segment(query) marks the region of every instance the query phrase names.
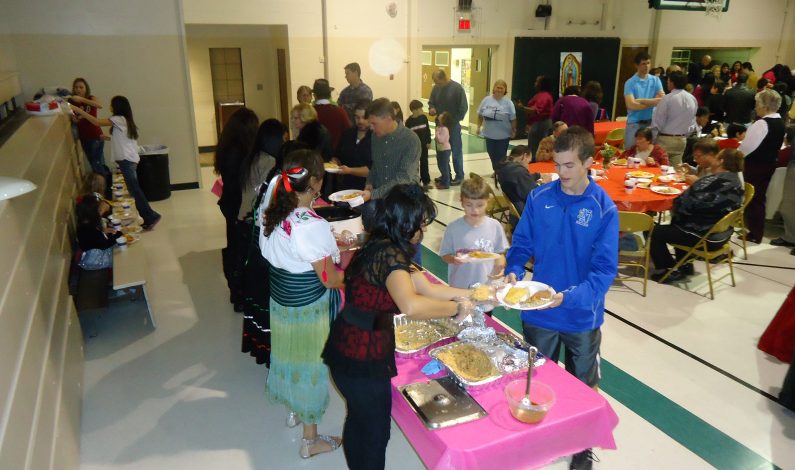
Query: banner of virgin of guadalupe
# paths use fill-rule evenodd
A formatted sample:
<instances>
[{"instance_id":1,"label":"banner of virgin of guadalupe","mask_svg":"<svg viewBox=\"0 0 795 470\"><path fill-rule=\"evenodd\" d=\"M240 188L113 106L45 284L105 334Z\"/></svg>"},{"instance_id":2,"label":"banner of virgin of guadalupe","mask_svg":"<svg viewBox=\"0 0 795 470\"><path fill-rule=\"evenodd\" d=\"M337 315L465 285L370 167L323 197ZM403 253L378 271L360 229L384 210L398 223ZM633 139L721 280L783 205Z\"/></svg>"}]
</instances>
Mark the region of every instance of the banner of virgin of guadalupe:
<instances>
[{"instance_id":1,"label":"banner of virgin of guadalupe","mask_svg":"<svg viewBox=\"0 0 795 470\"><path fill-rule=\"evenodd\" d=\"M582 52L561 52L560 67L559 94L562 96L566 87L574 85L581 86L582 84L581 70L582 62Z\"/></svg>"}]
</instances>

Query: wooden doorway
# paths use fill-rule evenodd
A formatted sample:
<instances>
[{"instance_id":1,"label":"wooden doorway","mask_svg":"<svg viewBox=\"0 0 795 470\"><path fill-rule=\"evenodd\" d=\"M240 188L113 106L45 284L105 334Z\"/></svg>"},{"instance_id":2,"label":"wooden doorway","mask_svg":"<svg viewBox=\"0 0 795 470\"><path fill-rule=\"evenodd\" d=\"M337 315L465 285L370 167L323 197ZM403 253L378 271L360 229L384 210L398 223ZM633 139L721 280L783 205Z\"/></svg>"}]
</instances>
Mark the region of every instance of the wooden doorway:
<instances>
[{"instance_id":1,"label":"wooden doorway","mask_svg":"<svg viewBox=\"0 0 795 470\"><path fill-rule=\"evenodd\" d=\"M278 82L279 88L280 115L282 123L289 128L289 110L288 97L287 74L286 51L285 49L277 49Z\"/></svg>"},{"instance_id":2,"label":"wooden doorway","mask_svg":"<svg viewBox=\"0 0 795 470\"><path fill-rule=\"evenodd\" d=\"M492 48L485 46L477 46L472 48L472 61L470 79L470 84L472 92L469 117L470 124L476 128L478 120L477 108L485 96L490 95L492 83L490 66L491 62Z\"/></svg>"},{"instance_id":3,"label":"wooden doorway","mask_svg":"<svg viewBox=\"0 0 795 470\"><path fill-rule=\"evenodd\" d=\"M637 68L634 62L635 56L641 52L648 52L648 46L630 46L621 48L621 53L615 105L613 116L614 119L620 116L627 116L627 111L624 99L624 83L636 73Z\"/></svg>"}]
</instances>

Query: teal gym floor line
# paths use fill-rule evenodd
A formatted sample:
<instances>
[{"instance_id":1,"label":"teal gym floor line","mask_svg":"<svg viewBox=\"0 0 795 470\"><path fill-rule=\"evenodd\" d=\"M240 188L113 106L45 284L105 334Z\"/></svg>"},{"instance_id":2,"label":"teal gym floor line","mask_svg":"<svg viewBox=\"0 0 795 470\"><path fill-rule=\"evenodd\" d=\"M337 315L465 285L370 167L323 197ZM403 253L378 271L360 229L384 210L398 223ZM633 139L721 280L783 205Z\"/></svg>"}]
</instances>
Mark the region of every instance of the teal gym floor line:
<instances>
[{"instance_id":1,"label":"teal gym floor line","mask_svg":"<svg viewBox=\"0 0 795 470\"><path fill-rule=\"evenodd\" d=\"M601 363L602 378L600 384L600 389L711 465L722 470L781 470L776 465L653 389L602 358ZM422 263L424 267L442 280L447 281L447 265L440 256L423 245L422 250ZM521 332L521 322L518 311L498 308L493 311L494 316L507 325L517 333Z\"/></svg>"}]
</instances>

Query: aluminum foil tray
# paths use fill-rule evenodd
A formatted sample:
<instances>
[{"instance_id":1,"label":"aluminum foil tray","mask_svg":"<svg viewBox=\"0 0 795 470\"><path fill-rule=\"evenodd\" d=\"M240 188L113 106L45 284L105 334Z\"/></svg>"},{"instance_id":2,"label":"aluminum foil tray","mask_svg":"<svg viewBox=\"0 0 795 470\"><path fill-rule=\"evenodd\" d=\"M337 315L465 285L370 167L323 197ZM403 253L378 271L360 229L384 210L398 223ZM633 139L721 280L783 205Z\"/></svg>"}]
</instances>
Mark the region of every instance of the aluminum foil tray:
<instances>
[{"instance_id":1,"label":"aluminum foil tray","mask_svg":"<svg viewBox=\"0 0 795 470\"><path fill-rule=\"evenodd\" d=\"M395 315L393 320L395 328L399 326L414 323L426 323L431 324L441 330L439 336L435 338L429 338L428 343L413 349L406 349L400 348L396 343L396 354L400 357L405 357L407 358L420 356L426 352L430 346L452 343L462 328L450 319L418 320L413 320L404 315Z\"/></svg>"}]
</instances>

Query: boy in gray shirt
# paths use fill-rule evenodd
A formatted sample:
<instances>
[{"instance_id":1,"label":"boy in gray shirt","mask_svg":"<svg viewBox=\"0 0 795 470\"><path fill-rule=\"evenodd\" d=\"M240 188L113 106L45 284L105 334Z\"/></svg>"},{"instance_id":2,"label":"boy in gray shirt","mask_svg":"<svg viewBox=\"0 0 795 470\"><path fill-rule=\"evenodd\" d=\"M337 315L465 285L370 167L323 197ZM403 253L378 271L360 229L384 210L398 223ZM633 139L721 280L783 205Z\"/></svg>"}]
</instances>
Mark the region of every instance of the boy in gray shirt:
<instances>
[{"instance_id":1,"label":"boy in gray shirt","mask_svg":"<svg viewBox=\"0 0 795 470\"><path fill-rule=\"evenodd\" d=\"M448 263L448 284L453 287L467 288L473 284L486 282L489 276L500 276L505 266L505 258L503 254L509 247L502 224L485 214L490 191L489 185L479 176L475 175L464 181L461 187L461 200L465 215L449 224L446 229L441 244L440 253L444 261Z\"/></svg>"}]
</instances>

